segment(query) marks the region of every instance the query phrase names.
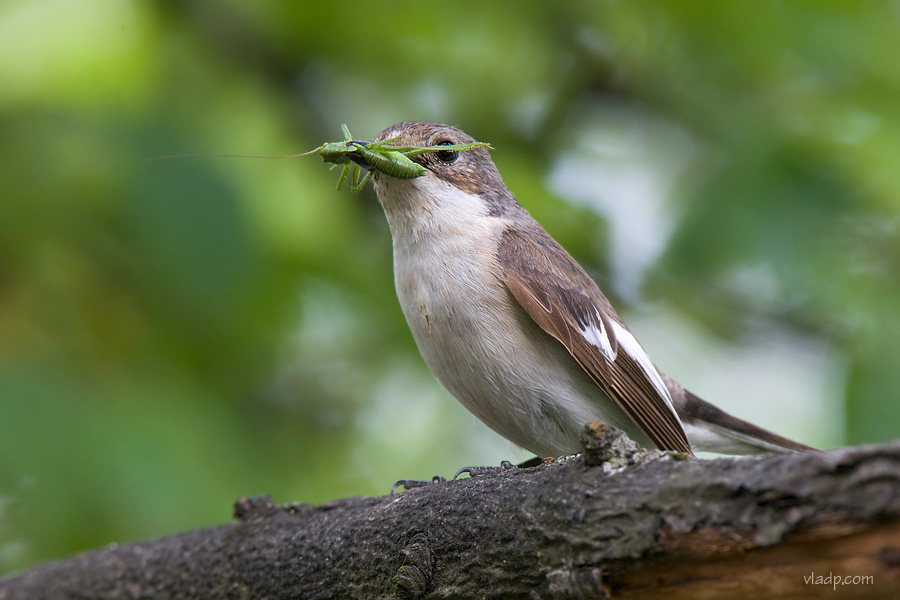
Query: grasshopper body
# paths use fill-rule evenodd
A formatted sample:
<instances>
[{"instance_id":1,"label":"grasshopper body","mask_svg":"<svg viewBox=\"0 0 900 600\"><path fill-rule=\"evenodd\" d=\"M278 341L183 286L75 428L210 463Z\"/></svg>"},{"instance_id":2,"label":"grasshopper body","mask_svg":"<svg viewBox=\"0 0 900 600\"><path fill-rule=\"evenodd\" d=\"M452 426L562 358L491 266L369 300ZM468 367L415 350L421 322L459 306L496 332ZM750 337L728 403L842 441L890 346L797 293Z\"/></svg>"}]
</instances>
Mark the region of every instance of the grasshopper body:
<instances>
[{"instance_id":1,"label":"grasshopper body","mask_svg":"<svg viewBox=\"0 0 900 600\"><path fill-rule=\"evenodd\" d=\"M424 175L427 169L421 165L414 162L401 152L393 150L389 150L385 151L380 149L376 151L366 147L358 147L358 151L361 157L365 159L368 164L375 169L389 176L405 179L410 179Z\"/></svg>"},{"instance_id":2,"label":"grasshopper body","mask_svg":"<svg viewBox=\"0 0 900 600\"><path fill-rule=\"evenodd\" d=\"M361 189L371 174L372 169L389 176L405 179L410 179L422 176L429 170L408 157L434 152L451 151L466 151L481 147L491 148L488 144L480 142L468 144L440 145L431 147L411 146L395 146L390 144L397 138L374 142L359 141L353 139L346 125L341 125L344 141L333 143L327 143L305 154L319 153L323 160L343 167L337 186L338 191L351 174L351 191L355 193ZM361 177L361 165L367 168L368 172Z\"/></svg>"},{"instance_id":3,"label":"grasshopper body","mask_svg":"<svg viewBox=\"0 0 900 600\"><path fill-rule=\"evenodd\" d=\"M410 179L422 176L428 172L427 168L410 159L410 157L434 152L461 152L483 147L492 148L489 144L481 142L462 144L441 144L432 146L391 145L397 138L373 142L354 140L345 124L341 126L345 138L342 142L326 143L308 152L285 156L257 156L230 154L185 154L157 157L150 160L196 156L220 156L250 158L292 158L317 153L327 162L343 166L337 185L339 191L351 175L351 191L355 193L360 190L371 175L372 170L376 170L388 176L404 179ZM363 176L361 167L365 167L367 171Z\"/></svg>"}]
</instances>

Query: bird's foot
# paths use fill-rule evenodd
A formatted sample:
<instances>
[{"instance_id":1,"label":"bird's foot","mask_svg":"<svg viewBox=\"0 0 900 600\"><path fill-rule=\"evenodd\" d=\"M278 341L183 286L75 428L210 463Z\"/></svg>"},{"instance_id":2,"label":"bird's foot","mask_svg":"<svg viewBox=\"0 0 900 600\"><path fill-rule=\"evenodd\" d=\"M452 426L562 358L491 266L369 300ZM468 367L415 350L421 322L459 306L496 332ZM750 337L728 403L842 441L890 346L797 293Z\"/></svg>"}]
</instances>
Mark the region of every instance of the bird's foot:
<instances>
[{"instance_id":1,"label":"bird's foot","mask_svg":"<svg viewBox=\"0 0 900 600\"><path fill-rule=\"evenodd\" d=\"M556 460L552 458L546 458L534 457L516 465L513 464L509 461L502 461L500 466L482 466L464 467L458 470L452 479L455 480L464 474L468 474L470 478L487 475L514 469L519 469L532 468L543 464L547 464ZM397 481L392 487L391 491L391 495L395 495L399 489L408 490L427 487L436 484L448 481L444 476L436 475L429 480L406 479Z\"/></svg>"},{"instance_id":2,"label":"bird's foot","mask_svg":"<svg viewBox=\"0 0 900 600\"><path fill-rule=\"evenodd\" d=\"M444 476L436 475L429 480L406 479L397 481L391 488L391 495L394 496L399 487L405 490L409 490L417 488L421 488L440 483L446 482L447 480Z\"/></svg>"},{"instance_id":3,"label":"bird's foot","mask_svg":"<svg viewBox=\"0 0 900 600\"><path fill-rule=\"evenodd\" d=\"M468 474L470 478L496 473L497 472L520 468L505 460L501 462L500 467L492 466L463 467L457 471L453 478L455 480L459 478L461 474Z\"/></svg>"}]
</instances>

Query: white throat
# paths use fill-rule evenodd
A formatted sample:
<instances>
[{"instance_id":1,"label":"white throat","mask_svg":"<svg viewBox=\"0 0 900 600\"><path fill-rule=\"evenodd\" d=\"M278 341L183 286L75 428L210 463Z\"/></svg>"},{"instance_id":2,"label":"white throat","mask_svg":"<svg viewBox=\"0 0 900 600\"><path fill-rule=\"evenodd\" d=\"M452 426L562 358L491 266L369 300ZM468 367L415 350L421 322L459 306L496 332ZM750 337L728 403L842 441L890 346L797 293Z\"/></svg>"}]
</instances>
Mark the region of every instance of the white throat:
<instances>
[{"instance_id":1,"label":"white throat","mask_svg":"<svg viewBox=\"0 0 900 600\"><path fill-rule=\"evenodd\" d=\"M480 197L465 192L429 173L424 176L411 179L399 179L387 176L380 176L375 179L375 189L386 215L396 250L398 244L413 244L422 240L423 236L452 239L460 234L468 244L491 240L495 247L496 239L488 240L480 235L496 232L501 220L489 217L486 205ZM457 243L464 241L458 238Z\"/></svg>"}]
</instances>

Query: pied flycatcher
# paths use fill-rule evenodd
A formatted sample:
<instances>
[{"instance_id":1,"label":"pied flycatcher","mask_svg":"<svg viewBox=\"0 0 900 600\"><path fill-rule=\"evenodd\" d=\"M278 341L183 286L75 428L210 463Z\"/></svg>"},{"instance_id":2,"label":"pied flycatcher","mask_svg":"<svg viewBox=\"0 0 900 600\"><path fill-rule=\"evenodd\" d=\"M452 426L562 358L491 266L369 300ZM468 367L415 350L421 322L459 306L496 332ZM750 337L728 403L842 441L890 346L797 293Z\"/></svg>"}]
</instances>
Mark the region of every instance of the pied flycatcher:
<instances>
[{"instance_id":1,"label":"pied flycatcher","mask_svg":"<svg viewBox=\"0 0 900 600\"><path fill-rule=\"evenodd\" d=\"M392 233L396 291L404 314L423 359L444 387L464 406L497 433L543 458L579 452L579 433L586 422L601 420L620 428L642 446L689 453L695 450L740 454L770 451L808 451L813 449L733 417L685 390L680 384L657 369L595 283L578 264L513 197L484 147L466 151L439 151L410 157L428 170L424 176L404 180L373 171L374 186ZM403 122L381 131L375 142L394 138L393 145L430 146L473 143L474 139L455 127L427 122Z\"/></svg>"}]
</instances>

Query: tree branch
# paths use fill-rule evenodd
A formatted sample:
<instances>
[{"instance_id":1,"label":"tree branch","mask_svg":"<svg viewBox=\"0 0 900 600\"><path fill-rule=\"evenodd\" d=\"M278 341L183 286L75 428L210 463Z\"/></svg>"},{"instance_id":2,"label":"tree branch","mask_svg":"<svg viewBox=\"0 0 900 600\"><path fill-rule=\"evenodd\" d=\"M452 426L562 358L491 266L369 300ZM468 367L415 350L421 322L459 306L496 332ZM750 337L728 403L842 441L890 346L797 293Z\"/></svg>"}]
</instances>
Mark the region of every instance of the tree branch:
<instances>
[{"instance_id":1,"label":"tree branch","mask_svg":"<svg viewBox=\"0 0 900 600\"><path fill-rule=\"evenodd\" d=\"M276 506L266 497L238 501L235 506L236 523L124 546L113 546L42 566L0 582L0 600L115 598L537 598L720 598L817 596L865 598L900 598L900 443L836 450L819 454L770 455L760 458L686 460L677 455L633 450L627 442L594 423L585 433L586 452L578 457L529 469L497 470L483 476L437 484L394 496L347 498L319 505Z\"/></svg>"}]
</instances>

